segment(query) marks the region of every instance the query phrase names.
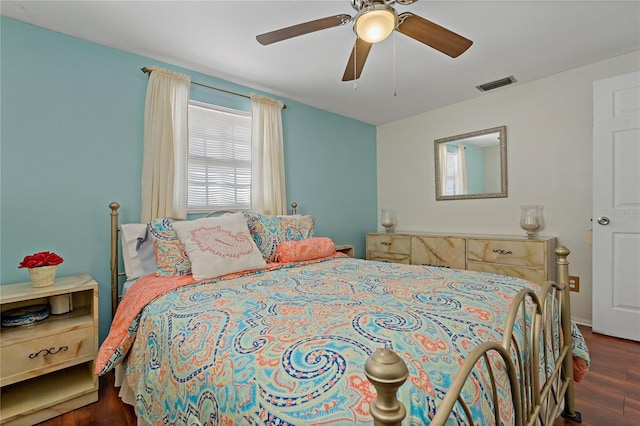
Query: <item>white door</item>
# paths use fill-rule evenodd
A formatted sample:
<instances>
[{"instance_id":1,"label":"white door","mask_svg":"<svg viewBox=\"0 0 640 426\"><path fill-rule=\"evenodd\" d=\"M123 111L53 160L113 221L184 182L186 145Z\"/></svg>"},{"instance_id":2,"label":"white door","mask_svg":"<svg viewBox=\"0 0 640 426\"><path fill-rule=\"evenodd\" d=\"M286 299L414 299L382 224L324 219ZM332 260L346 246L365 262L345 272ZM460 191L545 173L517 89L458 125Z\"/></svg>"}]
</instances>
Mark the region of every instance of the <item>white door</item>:
<instances>
[{"instance_id":1,"label":"white door","mask_svg":"<svg viewBox=\"0 0 640 426\"><path fill-rule=\"evenodd\" d=\"M640 72L628 74L594 82L593 175L593 331L605 334L640 341Z\"/></svg>"}]
</instances>

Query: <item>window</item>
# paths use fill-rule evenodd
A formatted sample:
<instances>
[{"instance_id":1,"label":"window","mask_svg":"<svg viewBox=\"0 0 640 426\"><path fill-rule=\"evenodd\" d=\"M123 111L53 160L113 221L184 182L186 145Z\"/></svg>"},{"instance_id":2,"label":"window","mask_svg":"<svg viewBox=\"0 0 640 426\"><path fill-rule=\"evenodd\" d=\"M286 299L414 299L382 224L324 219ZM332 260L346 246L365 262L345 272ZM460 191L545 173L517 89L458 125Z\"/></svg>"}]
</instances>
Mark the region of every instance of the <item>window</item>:
<instances>
[{"instance_id":1,"label":"window","mask_svg":"<svg viewBox=\"0 0 640 426\"><path fill-rule=\"evenodd\" d=\"M446 178L445 195L459 195L459 192L457 192L458 184L457 185L459 172L458 167L458 155L457 148L454 152L447 150L446 159Z\"/></svg>"},{"instance_id":2,"label":"window","mask_svg":"<svg viewBox=\"0 0 640 426\"><path fill-rule=\"evenodd\" d=\"M234 110L189 100L188 114L189 133L188 168L188 185L187 204L189 213L207 212L214 210L250 210L251 190L251 113Z\"/></svg>"},{"instance_id":3,"label":"window","mask_svg":"<svg viewBox=\"0 0 640 426\"><path fill-rule=\"evenodd\" d=\"M445 191L444 195L461 195L468 194L467 181L467 177L465 148L463 145L449 146L447 143L446 148L446 160L445 168L446 174L445 187Z\"/></svg>"}]
</instances>

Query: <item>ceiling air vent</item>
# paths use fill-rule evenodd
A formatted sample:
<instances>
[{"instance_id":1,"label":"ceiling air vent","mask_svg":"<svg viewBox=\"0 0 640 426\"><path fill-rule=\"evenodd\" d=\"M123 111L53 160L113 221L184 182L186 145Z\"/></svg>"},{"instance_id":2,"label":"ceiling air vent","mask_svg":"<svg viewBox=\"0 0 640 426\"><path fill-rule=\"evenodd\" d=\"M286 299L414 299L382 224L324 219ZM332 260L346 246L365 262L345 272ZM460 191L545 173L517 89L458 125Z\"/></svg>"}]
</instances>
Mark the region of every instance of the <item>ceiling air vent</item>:
<instances>
[{"instance_id":1,"label":"ceiling air vent","mask_svg":"<svg viewBox=\"0 0 640 426\"><path fill-rule=\"evenodd\" d=\"M491 82L486 83L475 87L478 89L483 92L489 91L494 89L508 85L513 83L517 81L512 75L508 77L504 78Z\"/></svg>"}]
</instances>

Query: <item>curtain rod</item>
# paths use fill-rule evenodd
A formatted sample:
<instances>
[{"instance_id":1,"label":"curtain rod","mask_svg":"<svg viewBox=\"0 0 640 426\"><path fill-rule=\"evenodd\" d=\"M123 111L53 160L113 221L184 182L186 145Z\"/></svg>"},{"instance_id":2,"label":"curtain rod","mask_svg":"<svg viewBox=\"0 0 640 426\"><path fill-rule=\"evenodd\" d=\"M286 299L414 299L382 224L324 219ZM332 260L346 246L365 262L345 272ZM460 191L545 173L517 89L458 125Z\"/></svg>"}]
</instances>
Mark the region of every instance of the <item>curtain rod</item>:
<instances>
[{"instance_id":1,"label":"curtain rod","mask_svg":"<svg viewBox=\"0 0 640 426\"><path fill-rule=\"evenodd\" d=\"M200 83L192 81L191 80L191 84L199 86L218 91L237 96L243 97L249 99L250 99L250 96L230 91L224 89L218 88ZM150 74L153 70L146 68L148 67L144 67L140 69L142 70L141 71L146 74ZM287 108L286 104L283 104L283 109Z\"/></svg>"}]
</instances>

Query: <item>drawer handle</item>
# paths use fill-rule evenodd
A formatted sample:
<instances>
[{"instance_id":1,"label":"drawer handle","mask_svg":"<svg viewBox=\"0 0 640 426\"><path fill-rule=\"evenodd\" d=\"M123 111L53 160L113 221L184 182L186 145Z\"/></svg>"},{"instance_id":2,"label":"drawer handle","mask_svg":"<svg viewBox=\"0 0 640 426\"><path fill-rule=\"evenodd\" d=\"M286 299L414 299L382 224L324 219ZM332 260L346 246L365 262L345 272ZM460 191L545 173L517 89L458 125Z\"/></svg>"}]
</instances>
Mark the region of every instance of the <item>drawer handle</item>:
<instances>
[{"instance_id":1,"label":"drawer handle","mask_svg":"<svg viewBox=\"0 0 640 426\"><path fill-rule=\"evenodd\" d=\"M500 249L494 249L493 252L496 253L503 255L508 255L513 254L512 251Z\"/></svg>"},{"instance_id":2,"label":"drawer handle","mask_svg":"<svg viewBox=\"0 0 640 426\"><path fill-rule=\"evenodd\" d=\"M37 357L44 352L43 357L56 354L60 352L66 351L69 349L68 346L61 346L63 347L59 347L56 351L56 349L52 347L48 349L43 349L37 352L38 353L33 353L29 354L29 359L33 359Z\"/></svg>"},{"instance_id":3,"label":"drawer handle","mask_svg":"<svg viewBox=\"0 0 640 426\"><path fill-rule=\"evenodd\" d=\"M390 242L384 241L379 244L386 246L390 246L393 244Z\"/></svg>"},{"instance_id":4,"label":"drawer handle","mask_svg":"<svg viewBox=\"0 0 640 426\"><path fill-rule=\"evenodd\" d=\"M446 265L431 264L427 263L423 263L422 266L438 267L445 268L451 268L450 266Z\"/></svg>"}]
</instances>

